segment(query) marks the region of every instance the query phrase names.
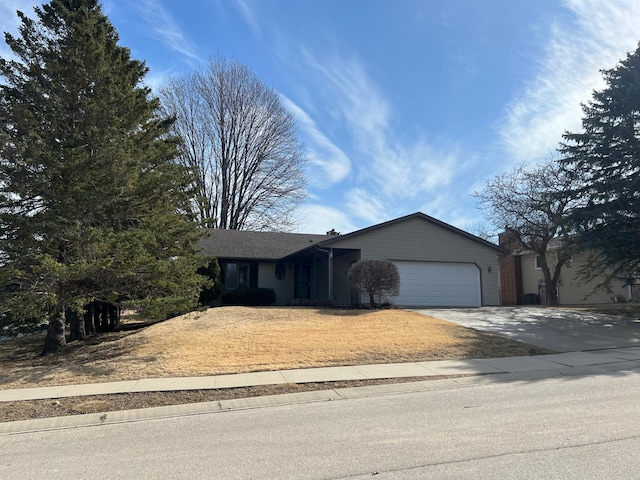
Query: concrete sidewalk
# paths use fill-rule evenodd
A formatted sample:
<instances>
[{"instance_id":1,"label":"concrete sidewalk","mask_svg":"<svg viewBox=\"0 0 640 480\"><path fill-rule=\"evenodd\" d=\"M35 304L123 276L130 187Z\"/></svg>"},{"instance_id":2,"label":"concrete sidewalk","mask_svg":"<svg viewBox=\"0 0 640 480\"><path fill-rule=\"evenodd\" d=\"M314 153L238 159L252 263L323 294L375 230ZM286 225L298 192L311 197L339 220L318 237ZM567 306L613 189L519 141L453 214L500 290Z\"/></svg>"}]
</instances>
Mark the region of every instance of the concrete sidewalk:
<instances>
[{"instance_id":1,"label":"concrete sidewalk","mask_svg":"<svg viewBox=\"0 0 640 480\"><path fill-rule=\"evenodd\" d=\"M9 390L0 390L0 402L45 399L103 394L188 390L217 389L266 385L396 378L424 377L426 381L430 377L464 374L521 374L525 377L537 373L568 375L581 373L597 372L599 368L607 370L616 369L640 369L640 346L584 352L580 351L545 355L465 360L451 360L388 364L331 367L197 377L143 379L117 382L45 387Z\"/></svg>"}]
</instances>

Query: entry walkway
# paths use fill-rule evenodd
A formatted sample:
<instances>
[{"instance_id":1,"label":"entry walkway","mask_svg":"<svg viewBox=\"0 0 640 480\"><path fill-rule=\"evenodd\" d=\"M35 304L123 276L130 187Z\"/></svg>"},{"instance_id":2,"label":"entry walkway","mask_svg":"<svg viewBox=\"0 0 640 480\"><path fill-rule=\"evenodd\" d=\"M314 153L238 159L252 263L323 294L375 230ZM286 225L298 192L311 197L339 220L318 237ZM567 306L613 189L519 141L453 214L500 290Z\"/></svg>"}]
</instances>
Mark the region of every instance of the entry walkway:
<instances>
[{"instance_id":1,"label":"entry walkway","mask_svg":"<svg viewBox=\"0 0 640 480\"><path fill-rule=\"evenodd\" d=\"M199 377L161 378L102 383L7 390L0 390L0 402L45 399L102 394L190 390L217 389L295 383L304 383L418 377L425 378L466 374L521 374L524 378L537 372L565 375L595 373L612 370L640 369L640 347L629 347L585 352L579 351L547 355L478 359L433 361L406 363L348 366L301 369Z\"/></svg>"}]
</instances>

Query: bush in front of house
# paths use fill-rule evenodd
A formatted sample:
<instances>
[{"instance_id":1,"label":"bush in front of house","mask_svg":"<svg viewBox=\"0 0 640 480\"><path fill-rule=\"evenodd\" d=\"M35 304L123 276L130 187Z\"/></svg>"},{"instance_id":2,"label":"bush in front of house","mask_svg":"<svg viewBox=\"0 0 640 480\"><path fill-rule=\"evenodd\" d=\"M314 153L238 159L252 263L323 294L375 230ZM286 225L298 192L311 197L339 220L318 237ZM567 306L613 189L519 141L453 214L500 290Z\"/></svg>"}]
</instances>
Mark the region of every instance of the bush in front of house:
<instances>
[{"instance_id":1,"label":"bush in front of house","mask_svg":"<svg viewBox=\"0 0 640 480\"><path fill-rule=\"evenodd\" d=\"M217 259L214 257L206 268L202 267L197 270L197 273L204 276L209 279L209 284L200 292L199 299L199 305L204 306L214 306L220 301L223 288L221 276L221 269Z\"/></svg>"},{"instance_id":2,"label":"bush in front of house","mask_svg":"<svg viewBox=\"0 0 640 480\"><path fill-rule=\"evenodd\" d=\"M398 296L400 287L400 276L396 265L392 262L388 260L370 259L362 259L351 266L348 272L348 282L351 287L368 294L370 301L370 308L375 308L374 296L382 296Z\"/></svg>"},{"instance_id":3,"label":"bush in front of house","mask_svg":"<svg viewBox=\"0 0 640 480\"><path fill-rule=\"evenodd\" d=\"M276 300L276 295L274 289L262 288L241 288L229 291L224 293L221 298L223 305L252 306L266 306L273 305Z\"/></svg>"}]
</instances>

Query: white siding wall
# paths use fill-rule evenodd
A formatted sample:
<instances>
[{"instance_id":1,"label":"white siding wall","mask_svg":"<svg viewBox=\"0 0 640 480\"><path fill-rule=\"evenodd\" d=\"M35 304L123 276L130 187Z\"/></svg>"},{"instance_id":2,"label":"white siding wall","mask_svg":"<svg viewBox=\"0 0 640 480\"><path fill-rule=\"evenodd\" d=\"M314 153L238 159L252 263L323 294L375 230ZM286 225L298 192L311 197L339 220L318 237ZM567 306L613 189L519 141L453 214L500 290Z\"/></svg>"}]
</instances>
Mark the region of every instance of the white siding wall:
<instances>
[{"instance_id":1,"label":"white siding wall","mask_svg":"<svg viewBox=\"0 0 640 480\"><path fill-rule=\"evenodd\" d=\"M559 303L563 305L610 303L613 295L627 297L628 289L623 286L623 282L614 280L612 284L614 292L608 292L601 290L593 291L599 281L584 283L578 277L578 273L585 264L585 257L576 255L570 265L563 267L559 284ZM527 254L522 256L521 260L523 283L523 294L533 293L538 294L538 283L543 280L542 269L535 269L535 262L536 254ZM555 258L551 251L547 258L552 264Z\"/></svg>"},{"instance_id":2,"label":"white siding wall","mask_svg":"<svg viewBox=\"0 0 640 480\"><path fill-rule=\"evenodd\" d=\"M329 246L336 248L352 248L361 250L361 258L418 261L475 263L479 268L482 287L482 305L499 305L497 259L499 252L485 245L419 218L413 218L338 241Z\"/></svg>"}]
</instances>

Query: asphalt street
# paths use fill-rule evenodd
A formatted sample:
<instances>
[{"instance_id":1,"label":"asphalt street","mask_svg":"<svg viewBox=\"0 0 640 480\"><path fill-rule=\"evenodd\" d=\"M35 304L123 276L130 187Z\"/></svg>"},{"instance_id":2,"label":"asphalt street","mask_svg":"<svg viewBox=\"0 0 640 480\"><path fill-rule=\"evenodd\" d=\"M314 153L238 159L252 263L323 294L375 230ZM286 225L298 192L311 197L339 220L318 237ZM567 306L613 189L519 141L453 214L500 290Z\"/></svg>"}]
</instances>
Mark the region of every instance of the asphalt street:
<instances>
[{"instance_id":1,"label":"asphalt street","mask_svg":"<svg viewBox=\"0 0 640 480\"><path fill-rule=\"evenodd\" d=\"M640 405L636 400L640 385L640 374L637 369L612 371L600 374L519 380L429 391L280 406L36 432L0 435L0 478L12 480L87 478L98 479L191 479L195 478L246 479L395 479L440 478L472 479L497 478L520 479L623 479L640 478Z\"/></svg>"},{"instance_id":2,"label":"asphalt street","mask_svg":"<svg viewBox=\"0 0 640 480\"><path fill-rule=\"evenodd\" d=\"M492 333L559 352L583 351L640 346L640 320L588 312L540 307L481 307L479 308L447 308L443 309L433 308L414 310L420 313L460 324L464 326Z\"/></svg>"}]
</instances>

